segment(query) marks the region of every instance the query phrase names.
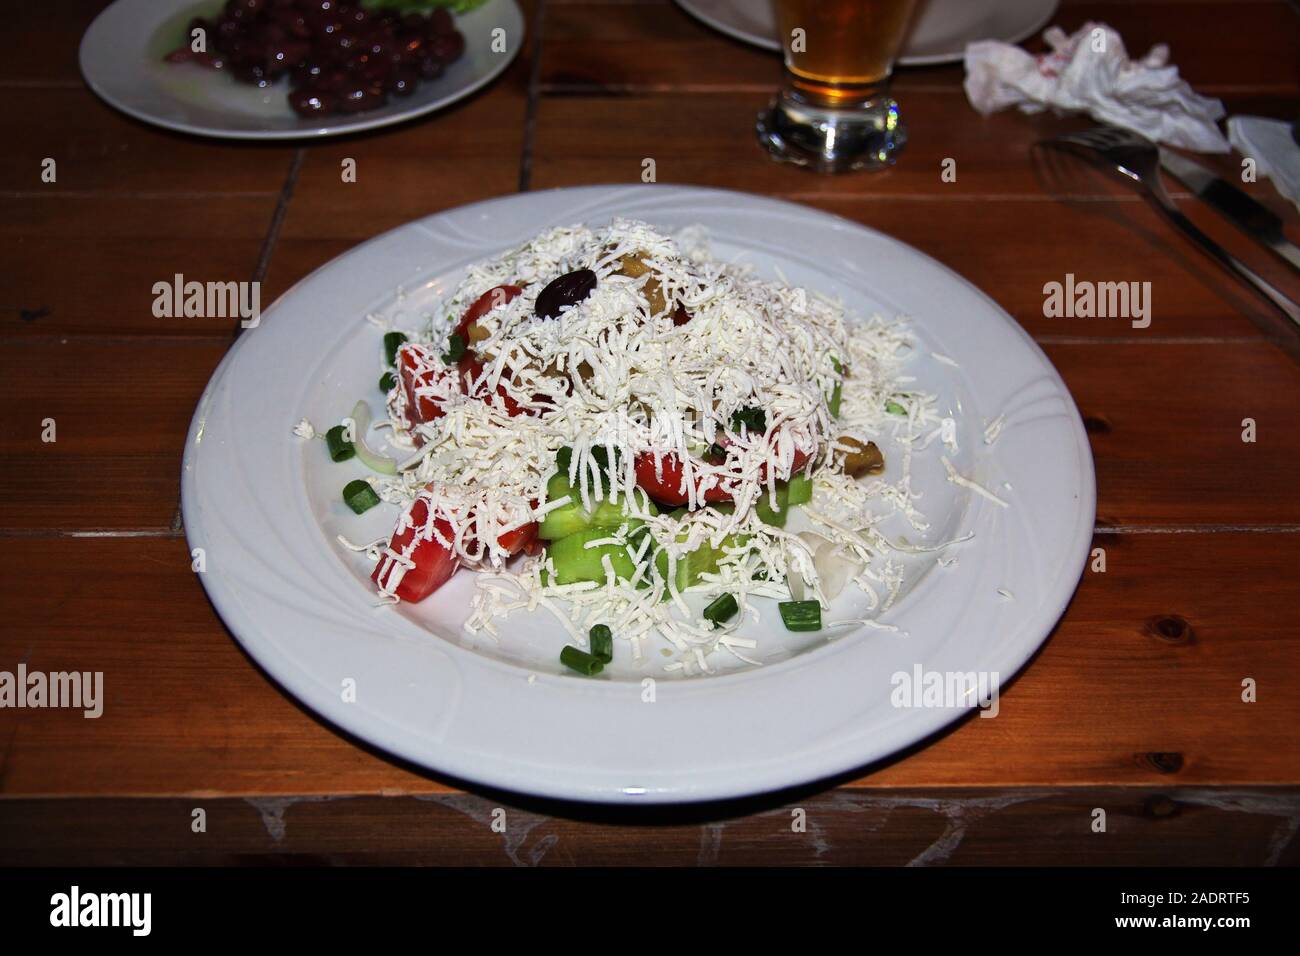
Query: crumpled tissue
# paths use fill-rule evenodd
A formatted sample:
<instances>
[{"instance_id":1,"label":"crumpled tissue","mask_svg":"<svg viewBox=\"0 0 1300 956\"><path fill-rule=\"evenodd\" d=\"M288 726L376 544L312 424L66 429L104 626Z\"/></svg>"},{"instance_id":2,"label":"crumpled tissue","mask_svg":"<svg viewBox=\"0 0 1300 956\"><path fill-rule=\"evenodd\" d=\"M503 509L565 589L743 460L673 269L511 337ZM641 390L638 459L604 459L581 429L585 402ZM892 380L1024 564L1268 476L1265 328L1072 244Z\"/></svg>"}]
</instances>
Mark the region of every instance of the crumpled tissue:
<instances>
[{"instance_id":1,"label":"crumpled tissue","mask_svg":"<svg viewBox=\"0 0 1300 956\"><path fill-rule=\"evenodd\" d=\"M1158 44L1140 60L1130 60L1120 35L1106 24L1089 22L1071 36L1055 25L1042 34L1052 52L1036 56L1014 45L992 40L969 43L965 52L965 90L972 105L984 115L1015 105L1028 114L1050 109L1085 112L1101 122L1133 130L1154 141L1202 152L1229 152L1229 144L1216 125L1226 112L1220 100L1199 96L1179 77L1177 67L1168 64L1169 52L1167 45Z\"/></svg>"}]
</instances>

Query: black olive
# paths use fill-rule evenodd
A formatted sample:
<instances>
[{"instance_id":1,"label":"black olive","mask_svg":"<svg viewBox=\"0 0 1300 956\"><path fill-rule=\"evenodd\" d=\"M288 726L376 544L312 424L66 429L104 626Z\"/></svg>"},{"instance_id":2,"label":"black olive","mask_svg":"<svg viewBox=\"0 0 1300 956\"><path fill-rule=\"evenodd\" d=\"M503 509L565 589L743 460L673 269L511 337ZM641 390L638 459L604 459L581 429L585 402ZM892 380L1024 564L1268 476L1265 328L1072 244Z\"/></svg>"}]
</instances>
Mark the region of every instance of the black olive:
<instances>
[{"instance_id":1,"label":"black olive","mask_svg":"<svg viewBox=\"0 0 1300 956\"><path fill-rule=\"evenodd\" d=\"M597 276L591 269L581 269L560 276L549 283L537 297L534 308L534 313L541 318L554 318L559 316L563 307L575 305L586 299L597 286Z\"/></svg>"}]
</instances>

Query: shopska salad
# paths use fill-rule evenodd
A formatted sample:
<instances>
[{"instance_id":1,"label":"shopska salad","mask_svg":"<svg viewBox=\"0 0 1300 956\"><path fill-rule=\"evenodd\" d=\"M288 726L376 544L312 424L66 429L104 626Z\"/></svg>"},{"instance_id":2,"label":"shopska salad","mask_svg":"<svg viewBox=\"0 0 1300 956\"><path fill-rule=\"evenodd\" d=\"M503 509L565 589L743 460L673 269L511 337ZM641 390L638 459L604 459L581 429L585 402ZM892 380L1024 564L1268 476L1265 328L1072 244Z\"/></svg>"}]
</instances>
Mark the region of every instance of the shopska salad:
<instances>
[{"instance_id":1,"label":"shopska salad","mask_svg":"<svg viewBox=\"0 0 1300 956\"><path fill-rule=\"evenodd\" d=\"M387 331L384 389L393 458L372 451L367 403L325 435L335 461L358 455L377 474L347 484L343 498L357 513L384 502L401 508L392 537L361 546L375 563L371 580L385 602L425 601L463 567L479 574L466 628L495 635L497 621L514 611L545 609L561 620L573 639L560 660L581 673L596 674L622 644L635 663L645 660L645 640L657 634L673 649L669 669L710 671L708 656L721 650L742 658L756 643L740 634L743 621L775 613L793 632L866 621L822 621L831 601L849 582L867 594L871 618L889 606L902 581L897 548L877 527L886 514L901 513L917 530L925 527L909 486L911 449L928 445L940 431L933 398L910 389L900 369L912 347L902 325L878 320L848 326L839 303L712 259L694 233L669 238L641 222L620 219L603 228L555 228L499 258L472 267L446 304L448 314L415 336ZM878 440L895 438L903 459L888 482Z\"/></svg>"}]
</instances>

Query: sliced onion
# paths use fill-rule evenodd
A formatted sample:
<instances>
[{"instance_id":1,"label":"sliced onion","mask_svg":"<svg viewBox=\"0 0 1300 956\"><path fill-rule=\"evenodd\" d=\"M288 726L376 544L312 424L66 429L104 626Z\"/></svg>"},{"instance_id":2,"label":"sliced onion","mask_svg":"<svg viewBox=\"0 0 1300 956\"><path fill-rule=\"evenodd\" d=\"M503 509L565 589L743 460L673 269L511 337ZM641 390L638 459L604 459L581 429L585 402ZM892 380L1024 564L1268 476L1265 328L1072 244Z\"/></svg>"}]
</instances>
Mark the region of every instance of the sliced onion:
<instances>
[{"instance_id":1,"label":"sliced onion","mask_svg":"<svg viewBox=\"0 0 1300 956\"><path fill-rule=\"evenodd\" d=\"M787 585L790 591L792 600L799 601L805 600L807 583L797 567L792 568L787 577ZM811 555L815 558L817 551L828 540L820 535L809 531L799 532L798 537L806 544Z\"/></svg>"},{"instance_id":2,"label":"sliced onion","mask_svg":"<svg viewBox=\"0 0 1300 956\"><path fill-rule=\"evenodd\" d=\"M863 563L854 555L847 552L833 542L828 541L817 549L814 558L814 565L820 580L823 593L827 600L834 600L843 589L849 580L861 571Z\"/></svg>"},{"instance_id":3,"label":"sliced onion","mask_svg":"<svg viewBox=\"0 0 1300 956\"><path fill-rule=\"evenodd\" d=\"M358 458L371 469L382 474L394 475L398 473L397 462L392 458L380 455L371 450L366 443L365 437L369 430L372 420L372 414L367 403L362 400L357 403L352 412L355 431L354 447Z\"/></svg>"},{"instance_id":4,"label":"sliced onion","mask_svg":"<svg viewBox=\"0 0 1300 956\"><path fill-rule=\"evenodd\" d=\"M815 532L805 531L798 535L808 546L813 555L813 565L823 595L829 602L840 594L850 579L861 571L862 563L855 555L846 551L833 541ZM791 588L793 599L802 600L805 583L801 580L794 583L795 574L792 578ZM794 596L796 586L800 592L800 596Z\"/></svg>"}]
</instances>

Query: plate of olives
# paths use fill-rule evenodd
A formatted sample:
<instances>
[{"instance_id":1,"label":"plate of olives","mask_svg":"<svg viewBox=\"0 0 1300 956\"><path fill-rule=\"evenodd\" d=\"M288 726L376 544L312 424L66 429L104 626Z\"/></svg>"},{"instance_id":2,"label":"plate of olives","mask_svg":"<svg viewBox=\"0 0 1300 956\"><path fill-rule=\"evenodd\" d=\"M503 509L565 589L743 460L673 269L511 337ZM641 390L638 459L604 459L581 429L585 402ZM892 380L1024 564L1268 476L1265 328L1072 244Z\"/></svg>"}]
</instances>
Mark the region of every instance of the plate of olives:
<instances>
[{"instance_id":1,"label":"plate of olives","mask_svg":"<svg viewBox=\"0 0 1300 956\"><path fill-rule=\"evenodd\" d=\"M391 125L431 112L472 94L504 71L524 43L524 18L515 0L458 0L397 3L392 0L118 0L101 13L84 35L80 49L81 71L91 89L112 106L144 122L188 133L234 139L278 140L336 135Z\"/></svg>"}]
</instances>

